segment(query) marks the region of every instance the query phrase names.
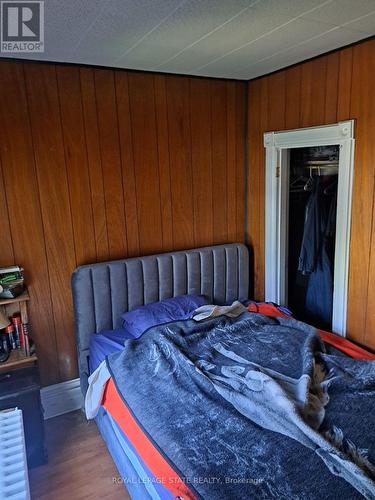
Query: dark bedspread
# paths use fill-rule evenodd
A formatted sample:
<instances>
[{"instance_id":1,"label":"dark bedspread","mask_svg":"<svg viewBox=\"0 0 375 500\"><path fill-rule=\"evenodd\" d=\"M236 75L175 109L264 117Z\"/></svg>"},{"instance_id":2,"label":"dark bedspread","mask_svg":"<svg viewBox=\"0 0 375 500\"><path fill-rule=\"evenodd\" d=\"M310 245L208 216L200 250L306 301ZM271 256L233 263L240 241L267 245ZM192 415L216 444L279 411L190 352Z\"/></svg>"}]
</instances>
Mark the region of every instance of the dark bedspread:
<instances>
[{"instance_id":1,"label":"dark bedspread","mask_svg":"<svg viewBox=\"0 0 375 500\"><path fill-rule=\"evenodd\" d=\"M124 351L108 356L107 363L121 397L146 433L196 495L205 499L242 499L265 498L291 499L375 498L374 468L375 450L375 416L374 407L375 385L375 362L353 360L344 356L327 354L313 327L294 320L244 313L237 318L219 317L199 324L189 320L151 328L139 340L126 340Z\"/></svg>"}]
</instances>

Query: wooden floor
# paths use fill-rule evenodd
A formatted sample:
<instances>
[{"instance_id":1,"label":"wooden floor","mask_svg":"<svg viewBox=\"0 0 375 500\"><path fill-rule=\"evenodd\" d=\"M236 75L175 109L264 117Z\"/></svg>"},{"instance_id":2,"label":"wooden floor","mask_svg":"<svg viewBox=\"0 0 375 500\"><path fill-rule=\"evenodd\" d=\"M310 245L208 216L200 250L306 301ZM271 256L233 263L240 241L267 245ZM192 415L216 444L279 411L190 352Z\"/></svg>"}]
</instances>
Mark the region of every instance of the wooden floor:
<instances>
[{"instance_id":1,"label":"wooden floor","mask_svg":"<svg viewBox=\"0 0 375 500\"><path fill-rule=\"evenodd\" d=\"M30 470L29 474L32 500L87 500L91 499L122 500L130 498L123 485L114 482L114 478L118 478L118 472L111 458L94 422L88 422L81 411L77 411L45 421L46 439L49 459L47 464Z\"/></svg>"}]
</instances>

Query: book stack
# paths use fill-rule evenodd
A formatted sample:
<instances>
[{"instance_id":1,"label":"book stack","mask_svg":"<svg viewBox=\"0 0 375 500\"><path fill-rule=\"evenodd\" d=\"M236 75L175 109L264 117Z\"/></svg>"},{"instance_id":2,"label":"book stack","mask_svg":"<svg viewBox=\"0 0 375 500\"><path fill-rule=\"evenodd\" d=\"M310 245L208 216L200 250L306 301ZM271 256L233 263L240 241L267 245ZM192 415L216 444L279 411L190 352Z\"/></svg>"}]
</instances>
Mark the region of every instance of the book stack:
<instances>
[{"instance_id":1,"label":"book stack","mask_svg":"<svg viewBox=\"0 0 375 500\"><path fill-rule=\"evenodd\" d=\"M16 266L11 266L13 267L0 268L0 299L11 299L15 298L23 292L25 287L24 284L23 268Z\"/></svg>"}]
</instances>

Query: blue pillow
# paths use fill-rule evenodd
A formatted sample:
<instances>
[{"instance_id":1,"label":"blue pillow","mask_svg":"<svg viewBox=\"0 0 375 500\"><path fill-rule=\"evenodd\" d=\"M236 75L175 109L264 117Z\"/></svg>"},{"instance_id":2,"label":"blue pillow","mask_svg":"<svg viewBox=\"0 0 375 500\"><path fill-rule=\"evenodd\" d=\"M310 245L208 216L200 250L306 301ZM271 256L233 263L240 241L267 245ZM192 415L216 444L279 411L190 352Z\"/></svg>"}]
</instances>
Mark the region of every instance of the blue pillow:
<instances>
[{"instance_id":1,"label":"blue pillow","mask_svg":"<svg viewBox=\"0 0 375 500\"><path fill-rule=\"evenodd\" d=\"M141 336L150 327L174 321L183 320L191 318L194 310L203 305L209 304L207 300L203 295L184 295L148 304L137 308L131 311L122 314L123 326L132 337L137 338Z\"/></svg>"}]
</instances>

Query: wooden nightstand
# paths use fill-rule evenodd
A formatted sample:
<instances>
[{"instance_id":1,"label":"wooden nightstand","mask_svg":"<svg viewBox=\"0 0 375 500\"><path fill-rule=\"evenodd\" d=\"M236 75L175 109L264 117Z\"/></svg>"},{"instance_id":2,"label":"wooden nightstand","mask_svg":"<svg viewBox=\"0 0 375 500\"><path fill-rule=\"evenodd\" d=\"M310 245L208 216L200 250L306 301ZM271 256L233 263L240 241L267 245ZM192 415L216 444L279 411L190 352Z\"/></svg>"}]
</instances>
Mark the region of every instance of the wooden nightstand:
<instances>
[{"instance_id":1,"label":"wooden nightstand","mask_svg":"<svg viewBox=\"0 0 375 500\"><path fill-rule=\"evenodd\" d=\"M9 299L0 299L0 307L3 311L6 317L10 317L15 313L19 313L23 324L28 324L28 313L27 304L30 299L27 289L22 294L15 298ZM16 368L20 368L33 365L36 363L37 359L36 355L26 356L21 350L14 350L6 362L0 364L0 373Z\"/></svg>"},{"instance_id":2,"label":"wooden nightstand","mask_svg":"<svg viewBox=\"0 0 375 500\"><path fill-rule=\"evenodd\" d=\"M45 463L47 457L44 442L44 426L43 409L41 403L39 374L36 353L31 356L26 356L22 350L13 350L6 362L0 363L0 410L12 408L16 407L22 410L23 414L25 438L28 463L29 468ZM27 302L30 298L26 290L24 293L13 299L0 299L0 305L4 311L6 316L10 317L15 313L19 312L23 323L28 323Z\"/></svg>"}]
</instances>

